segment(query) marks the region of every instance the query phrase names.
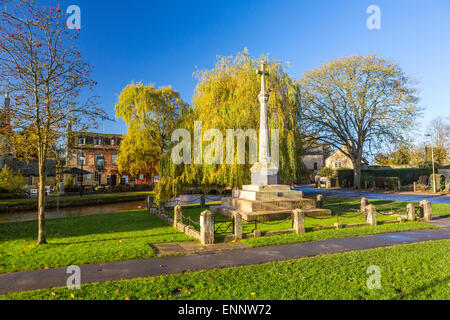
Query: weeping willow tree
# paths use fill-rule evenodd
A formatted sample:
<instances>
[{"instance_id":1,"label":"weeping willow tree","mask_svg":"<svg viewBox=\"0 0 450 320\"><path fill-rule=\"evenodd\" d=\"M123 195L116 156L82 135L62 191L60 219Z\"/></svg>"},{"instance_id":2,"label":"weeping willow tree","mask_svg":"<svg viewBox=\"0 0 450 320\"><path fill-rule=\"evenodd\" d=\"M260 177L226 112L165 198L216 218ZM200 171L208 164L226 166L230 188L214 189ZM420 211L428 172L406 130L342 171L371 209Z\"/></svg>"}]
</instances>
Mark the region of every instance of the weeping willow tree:
<instances>
[{"instance_id":1,"label":"weeping willow tree","mask_svg":"<svg viewBox=\"0 0 450 320\"><path fill-rule=\"evenodd\" d=\"M192 112L186 114L182 126L190 131L193 143L191 155L195 155L194 120L202 123L203 134L208 129L219 129L225 138L227 129L241 129L245 131L252 128L259 132L259 114L260 104L258 98L260 90L260 81L256 71L259 67L261 59L252 58L246 50L233 57L219 57L214 68L210 70L203 70L196 73L198 83L194 92ZM270 96L268 103L269 129L279 129L279 156L280 182L286 183L299 178L302 162L300 157L301 145L299 130L300 106L300 88L285 70L286 66L277 61L273 60L267 64L267 69L270 74L267 84ZM209 185L228 186L239 188L244 184L250 183L250 169L252 165L249 161L249 142L246 138L246 164L238 164L236 149L234 153L234 163L206 164L194 164L193 156L190 164L175 165L169 161L165 163L164 174L166 180L158 186L161 190L160 198L165 199L175 195L172 191L180 192L180 186L190 186L205 187ZM203 150L212 143L203 141L201 150ZM226 144L223 143L223 155L226 155Z\"/></svg>"},{"instance_id":2,"label":"weeping willow tree","mask_svg":"<svg viewBox=\"0 0 450 320\"><path fill-rule=\"evenodd\" d=\"M120 146L117 162L120 171L125 171L131 175L146 174L153 174L159 172L161 166L165 166L171 146L171 134L175 128L179 127L182 118L184 113L188 112L189 106L180 97L179 93L170 87L155 88L151 85L135 84L133 83L124 88L119 96L117 104L115 105L116 117L123 119L127 126L127 133Z\"/></svg>"}]
</instances>

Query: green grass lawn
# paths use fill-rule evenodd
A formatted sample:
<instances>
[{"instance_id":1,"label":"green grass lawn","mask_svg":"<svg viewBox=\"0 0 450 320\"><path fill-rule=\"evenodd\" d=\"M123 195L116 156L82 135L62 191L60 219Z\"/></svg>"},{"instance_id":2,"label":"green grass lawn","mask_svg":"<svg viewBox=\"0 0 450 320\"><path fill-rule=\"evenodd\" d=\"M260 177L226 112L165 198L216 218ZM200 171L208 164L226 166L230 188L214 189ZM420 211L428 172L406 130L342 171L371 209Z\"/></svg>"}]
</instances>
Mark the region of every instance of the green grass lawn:
<instances>
[{"instance_id":1,"label":"green grass lawn","mask_svg":"<svg viewBox=\"0 0 450 320\"><path fill-rule=\"evenodd\" d=\"M169 226L157 217L149 215L145 210L141 210L68 218L47 220L47 237L49 244L36 247L37 231L37 221L5 223L0 224L0 273L37 269L51 268L76 264L84 264L149 257L155 256L155 252L149 244L154 243L192 241L188 236Z\"/></svg>"},{"instance_id":2,"label":"green grass lawn","mask_svg":"<svg viewBox=\"0 0 450 320\"><path fill-rule=\"evenodd\" d=\"M274 236L270 236L257 238L248 238L241 241L251 247L259 247L292 243L316 241L349 237L353 237L370 235L384 233L400 232L405 231L430 229L439 228L435 226L420 222L407 222L403 223L389 224L374 226L368 226L348 228L313 231L300 234L290 234Z\"/></svg>"},{"instance_id":3,"label":"green grass lawn","mask_svg":"<svg viewBox=\"0 0 450 320\"><path fill-rule=\"evenodd\" d=\"M128 197L153 194L153 191L143 191L141 192L127 192L117 193L103 194L85 195L82 197L77 196L55 197L47 198L46 201L51 202L70 200L85 201L91 199L102 199L118 197ZM0 205L12 205L32 203L37 202L37 198L30 199L16 199L0 200Z\"/></svg>"},{"instance_id":4,"label":"green grass lawn","mask_svg":"<svg viewBox=\"0 0 450 320\"><path fill-rule=\"evenodd\" d=\"M152 257L155 253L150 244L154 243L188 241L195 241L183 234L156 217L150 215L144 210L139 210L106 214L47 220L47 237L49 244L37 247L35 243L37 236L37 221L0 223L0 273L47 268L52 268L76 264L85 264ZM293 234L278 236L246 239L242 241L251 247L255 247L298 242L303 242L390 232L435 228L428 224L416 222L406 222L408 223L379 225L375 227L368 226L362 227L315 231L297 235ZM257 224L262 231L291 229L291 222L283 222L282 224L270 225ZM203 209L186 206L182 214L198 222L200 213ZM340 201L342 206L359 208L358 201L353 199L343 199L339 200L327 199L326 205L333 205L334 201ZM318 220L306 218L306 226L323 225L332 225L336 219ZM445 215L445 211L450 207L433 205L433 215ZM391 205L401 205L396 203L387 202L383 204L374 201L379 208L384 204L388 210ZM340 223L351 223L363 221L351 220L360 218L340 219ZM255 224L244 224L244 232L251 232ZM332 210L342 216L355 214ZM392 218L380 216L379 220ZM226 218L216 217L218 221Z\"/></svg>"},{"instance_id":5,"label":"green grass lawn","mask_svg":"<svg viewBox=\"0 0 450 320\"><path fill-rule=\"evenodd\" d=\"M265 264L213 270L190 273L90 284L82 286L80 290L70 290L63 288L12 294L0 297L0 299L68 299L104 300L113 299L121 300L154 299L170 300L175 299L203 299L212 300L221 299L254 300L277 299L289 300L318 299L349 299L364 300L387 299L401 300L412 299L450 299L448 284L450 280L450 266L448 262L450 240L443 240L361 251L320 256ZM366 284L368 279L367 268L373 265L380 266L381 289L369 289Z\"/></svg>"}]
</instances>

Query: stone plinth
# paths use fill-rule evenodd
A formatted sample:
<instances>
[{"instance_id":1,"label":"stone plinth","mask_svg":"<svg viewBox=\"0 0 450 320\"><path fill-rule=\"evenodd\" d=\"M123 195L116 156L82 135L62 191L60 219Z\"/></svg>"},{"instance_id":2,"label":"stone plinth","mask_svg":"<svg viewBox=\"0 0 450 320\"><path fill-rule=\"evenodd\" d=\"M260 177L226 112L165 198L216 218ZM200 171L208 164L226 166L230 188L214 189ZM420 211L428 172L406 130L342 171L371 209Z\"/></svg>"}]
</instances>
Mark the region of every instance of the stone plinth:
<instances>
[{"instance_id":1,"label":"stone plinth","mask_svg":"<svg viewBox=\"0 0 450 320\"><path fill-rule=\"evenodd\" d=\"M289 217L295 209L302 209L307 215L322 216L327 216L331 214L330 210L324 209L317 209L315 200L303 198L302 192L293 190L287 185L244 185L242 190L234 190L232 198L223 198L221 206L212 206L211 210L214 214L218 214L229 217L233 217L237 212L241 215L243 220L248 222L257 220L262 221L280 220Z\"/></svg>"},{"instance_id":2,"label":"stone plinth","mask_svg":"<svg viewBox=\"0 0 450 320\"><path fill-rule=\"evenodd\" d=\"M278 167L271 161L269 162L259 162L254 165L251 169L251 179L252 185L260 185L264 186L271 185L277 185L279 182Z\"/></svg>"}]
</instances>

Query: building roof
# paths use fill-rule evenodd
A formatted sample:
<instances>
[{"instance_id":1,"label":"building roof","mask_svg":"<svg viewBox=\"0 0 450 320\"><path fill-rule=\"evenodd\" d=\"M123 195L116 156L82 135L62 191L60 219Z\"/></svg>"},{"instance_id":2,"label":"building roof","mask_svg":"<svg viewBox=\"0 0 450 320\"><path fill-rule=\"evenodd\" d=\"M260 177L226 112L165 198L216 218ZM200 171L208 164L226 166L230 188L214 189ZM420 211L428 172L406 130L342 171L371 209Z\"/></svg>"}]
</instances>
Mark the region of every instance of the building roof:
<instances>
[{"instance_id":1,"label":"building roof","mask_svg":"<svg viewBox=\"0 0 450 320\"><path fill-rule=\"evenodd\" d=\"M5 165L9 168L16 172L20 172L24 176L39 176L38 159L31 159L23 160L15 158L9 157L5 161ZM46 163L46 168L47 176L52 176L52 177L56 176L56 159L48 159Z\"/></svg>"},{"instance_id":2,"label":"building roof","mask_svg":"<svg viewBox=\"0 0 450 320\"><path fill-rule=\"evenodd\" d=\"M111 134L101 133L85 132L79 131L81 132L74 131L70 132L75 135L80 135L100 137L110 138L117 137L124 137L124 135L122 134Z\"/></svg>"},{"instance_id":3,"label":"building roof","mask_svg":"<svg viewBox=\"0 0 450 320\"><path fill-rule=\"evenodd\" d=\"M87 171L83 169L82 171L81 169L76 167L71 167L73 168L66 168L63 172L64 174L68 174L77 175L84 174L82 175L92 174L92 172Z\"/></svg>"}]
</instances>

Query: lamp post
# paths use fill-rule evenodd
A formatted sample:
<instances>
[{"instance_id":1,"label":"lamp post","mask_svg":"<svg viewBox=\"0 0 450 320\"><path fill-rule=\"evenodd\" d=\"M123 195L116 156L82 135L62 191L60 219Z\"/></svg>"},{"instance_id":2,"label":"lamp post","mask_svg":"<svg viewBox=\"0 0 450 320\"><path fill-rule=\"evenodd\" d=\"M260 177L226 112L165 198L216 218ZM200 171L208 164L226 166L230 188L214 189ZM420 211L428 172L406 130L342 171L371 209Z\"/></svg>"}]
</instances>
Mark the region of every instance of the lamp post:
<instances>
[{"instance_id":1,"label":"lamp post","mask_svg":"<svg viewBox=\"0 0 450 320\"><path fill-rule=\"evenodd\" d=\"M84 154L83 156L82 154L79 158L81 166L81 171L80 175L81 173L80 186L80 197L84 196L83 195L83 171L84 171L83 169L85 158Z\"/></svg>"},{"instance_id":2,"label":"lamp post","mask_svg":"<svg viewBox=\"0 0 450 320\"><path fill-rule=\"evenodd\" d=\"M427 134L424 136L429 137L430 137L430 143L432 158L432 163L433 181L433 192L436 193L436 178L435 174L434 157L434 152L433 147L432 136L431 134Z\"/></svg>"}]
</instances>

